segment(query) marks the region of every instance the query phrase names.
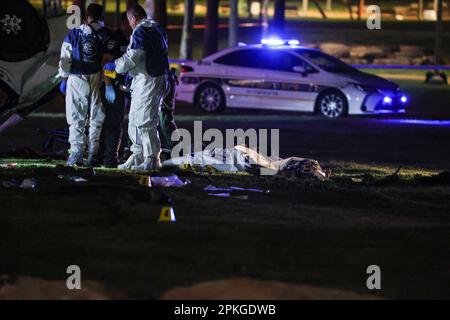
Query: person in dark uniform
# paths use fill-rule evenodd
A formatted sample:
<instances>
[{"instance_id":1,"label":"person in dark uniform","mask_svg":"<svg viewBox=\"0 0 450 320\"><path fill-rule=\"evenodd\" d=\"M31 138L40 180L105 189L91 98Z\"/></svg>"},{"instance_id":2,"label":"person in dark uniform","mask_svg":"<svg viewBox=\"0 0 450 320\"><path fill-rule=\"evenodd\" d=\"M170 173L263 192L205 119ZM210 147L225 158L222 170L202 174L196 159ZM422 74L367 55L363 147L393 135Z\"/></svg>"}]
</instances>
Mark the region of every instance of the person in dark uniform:
<instances>
[{"instance_id":1,"label":"person in dark uniform","mask_svg":"<svg viewBox=\"0 0 450 320\"><path fill-rule=\"evenodd\" d=\"M104 166L110 168L117 167L118 161L118 150L120 141L122 137L123 125L124 117L127 105L129 100L120 89L120 85L125 85L125 76L117 74L116 79L108 79L114 88L116 94L116 98L113 103L109 103L106 98L104 89L102 92L103 102L105 109L105 120L103 124L103 129L101 139L100 159ZM122 14L121 22L118 29L111 33L109 41L107 43L107 54L109 54L112 60L119 58L125 53L130 40L131 30L129 26L126 14Z\"/></svg>"},{"instance_id":2,"label":"person in dark uniform","mask_svg":"<svg viewBox=\"0 0 450 320\"><path fill-rule=\"evenodd\" d=\"M162 152L166 154L171 152L172 149L175 144L178 143L179 137L177 126L175 122L174 116L175 106L175 97L176 87L178 84L178 80L176 75L176 71L173 67L168 74L168 80L167 89L164 98L160 113L159 132L161 140ZM172 135L175 131L173 142L171 139Z\"/></svg>"}]
</instances>

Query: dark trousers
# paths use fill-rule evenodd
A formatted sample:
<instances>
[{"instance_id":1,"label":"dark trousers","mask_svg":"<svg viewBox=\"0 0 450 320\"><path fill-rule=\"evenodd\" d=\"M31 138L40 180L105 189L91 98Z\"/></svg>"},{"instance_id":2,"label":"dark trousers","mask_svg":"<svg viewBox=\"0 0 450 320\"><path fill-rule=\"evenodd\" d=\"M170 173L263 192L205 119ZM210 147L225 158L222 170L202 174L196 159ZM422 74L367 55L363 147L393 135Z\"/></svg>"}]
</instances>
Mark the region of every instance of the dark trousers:
<instances>
[{"instance_id":1,"label":"dark trousers","mask_svg":"<svg viewBox=\"0 0 450 320\"><path fill-rule=\"evenodd\" d=\"M168 86L163 103L161 108L160 117L159 127L158 127L161 143L162 149L171 149L178 141L173 142L171 139L172 134L177 128L174 117L175 107L176 78L169 76L168 79Z\"/></svg>"},{"instance_id":2,"label":"dark trousers","mask_svg":"<svg viewBox=\"0 0 450 320\"><path fill-rule=\"evenodd\" d=\"M108 167L113 167L117 165L118 155L118 149L122 132L122 124L124 119L126 99L123 93L115 86L116 99L112 105L106 101L104 94L104 87L102 90L102 100L105 111L105 118L102 129L99 157L99 161Z\"/></svg>"}]
</instances>

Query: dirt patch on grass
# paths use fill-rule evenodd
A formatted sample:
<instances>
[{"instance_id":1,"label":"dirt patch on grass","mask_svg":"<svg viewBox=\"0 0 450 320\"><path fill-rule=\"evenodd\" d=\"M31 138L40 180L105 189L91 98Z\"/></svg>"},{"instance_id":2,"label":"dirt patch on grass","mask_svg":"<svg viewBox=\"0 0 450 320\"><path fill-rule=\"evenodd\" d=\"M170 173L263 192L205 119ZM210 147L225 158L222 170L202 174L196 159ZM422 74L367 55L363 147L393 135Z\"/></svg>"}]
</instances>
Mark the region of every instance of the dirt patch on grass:
<instances>
[{"instance_id":1,"label":"dirt patch on grass","mask_svg":"<svg viewBox=\"0 0 450 320\"><path fill-rule=\"evenodd\" d=\"M173 288L162 295L161 299L166 300L264 300L358 300L375 299L374 296L358 294L351 292L335 289L323 288L311 286L304 286L288 284L274 281L260 281L255 279L243 278L238 278L234 279L227 279L201 283L188 287Z\"/></svg>"},{"instance_id":2,"label":"dirt patch on grass","mask_svg":"<svg viewBox=\"0 0 450 320\"><path fill-rule=\"evenodd\" d=\"M47 280L29 277L14 277L2 276L0 279L0 300L85 300L95 300L118 299L125 298L125 295L116 290L108 289L100 283L95 281L85 281L82 288L78 290L70 290L67 288L66 281Z\"/></svg>"}]
</instances>

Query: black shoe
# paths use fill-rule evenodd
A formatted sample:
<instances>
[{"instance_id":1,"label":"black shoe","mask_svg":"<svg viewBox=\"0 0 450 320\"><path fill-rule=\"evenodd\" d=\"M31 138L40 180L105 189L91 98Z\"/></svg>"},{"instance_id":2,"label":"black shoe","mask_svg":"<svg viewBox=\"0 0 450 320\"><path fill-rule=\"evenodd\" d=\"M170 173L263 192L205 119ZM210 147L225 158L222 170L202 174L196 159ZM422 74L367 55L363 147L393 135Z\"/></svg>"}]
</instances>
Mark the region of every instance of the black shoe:
<instances>
[{"instance_id":1,"label":"black shoe","mask_svg":"<svg viewBox=\"0 0 450 320\"><path fill-rule=\"evenodd\" d=\"M96 156L94 155L89 154L85 164L85 166L90 167L94 167L98 165L98 163L96 159Z\"/></svg>"},{"instance_id":2,"label":"black shoe","mask_svg":"<svg viewBox=\"0 0 450 320\"><path fill-rule=\"evenodd\" d=\"M109 168L117 168L118 164L117 160L116 159L112 159L104 158L103 165L104 167Z\"/></svg>"}]
</instances>

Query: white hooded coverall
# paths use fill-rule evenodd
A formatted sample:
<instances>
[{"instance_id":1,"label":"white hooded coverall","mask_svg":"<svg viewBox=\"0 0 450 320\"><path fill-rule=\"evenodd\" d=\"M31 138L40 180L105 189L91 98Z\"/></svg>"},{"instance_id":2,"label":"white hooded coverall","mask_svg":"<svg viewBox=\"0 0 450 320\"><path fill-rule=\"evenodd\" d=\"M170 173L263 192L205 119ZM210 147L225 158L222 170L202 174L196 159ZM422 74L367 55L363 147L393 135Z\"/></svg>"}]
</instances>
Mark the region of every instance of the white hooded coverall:
<instances>
[{"instance_id":1,"label":"white hooded coverall","mask_svg":"<svg viewBox=\"0 0 450 320\"><path fill-rule=\"evenodd\" d=\"M89 153L95 155L98 151L102 125L105 117L101 100L100 87L102 76L101 64L98 66L101 71L91 72L79 63L74 67L74 60L80 56L80 51L85 50L89 51L89 46L82 42L83 34L88 35L92 33L92 29L88 25L84 24L77 28L72 30L62 44L59 67L59 73L61 77L67 78L66 100L66 119L69 126L69 140L71 153L82 153L84 150L84 132L89 110ZM92 23L90 26L97 32L103 28L99 23Z\"/></svg>"},{"instance_id":2,"label":"white hooded coverall","mask_svg":"<svg viewBox=\"0 0 450 320\"><path fill-rule=\"evenodd\" d=\"M157 24L153 19L147 18L140 22L133 32L127 51L122 57L115 60L116 67L115 71L120 74L124 74L128 72L133 78L131 86L131 102L129 116L128 134L132 142L131 151L134 155L145 158L152 157L158 157L161 150L161 145L157 128L159 121L159 114L166 87L167 78L166 74L154 77L150 76L146 67L146 55L148 54L142 46L138 43L145 34L144 28L151 28Z\"/></svg>"}]
</instances>

